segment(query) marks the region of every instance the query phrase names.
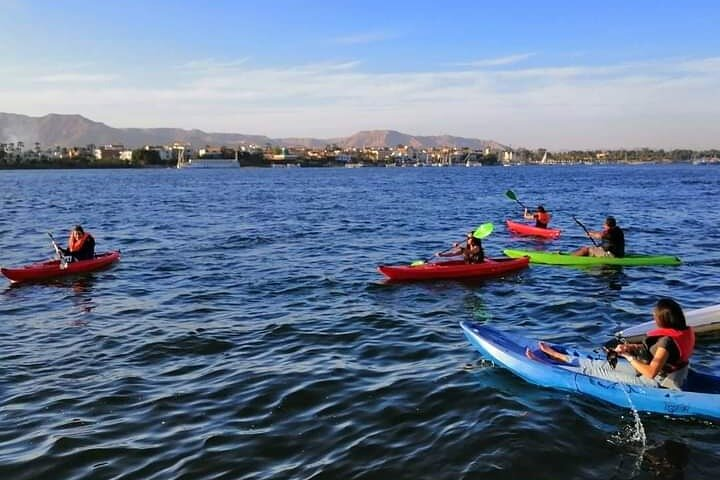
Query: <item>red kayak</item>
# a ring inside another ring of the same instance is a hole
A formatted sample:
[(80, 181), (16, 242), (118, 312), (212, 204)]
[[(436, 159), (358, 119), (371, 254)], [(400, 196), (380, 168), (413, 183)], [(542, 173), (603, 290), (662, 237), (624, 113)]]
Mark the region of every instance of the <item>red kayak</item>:
[(515, 222), (510, 220), (506, 220), (506, 224), (509, 231), (515, 234), (527, 236), (535, 236), (554, 239), (558, 238), (561, 234), (561, 230), (557, 229), (534, 227), (536, 226), (523, 223)]
[(529, 263), (529, 258), (522, 257), (514, 259), (486, 259), (483, 263), (475, 264), (468, 264), (463, 261), (453, 261), (434, 263), (429, 263), (415, 266), (403, 265), (394, 266), (380, 265), (377, 270), (391, 280), (427, 280), (436, 279), (485, 278), (496, 277), (521, 270), (527, 267)]
[(62, 267), (60, 260), (54, 260), (41, 262), (18, 268), (1, 268), (0, 271), (13, 283), (18, 282), (37, 281), (62, 276), (85, 273), (95, 271), (106, 267), (118, 261), (120, 257), (120, 251), (113, 251), (96, 255), (94, 259), (71, 262)]

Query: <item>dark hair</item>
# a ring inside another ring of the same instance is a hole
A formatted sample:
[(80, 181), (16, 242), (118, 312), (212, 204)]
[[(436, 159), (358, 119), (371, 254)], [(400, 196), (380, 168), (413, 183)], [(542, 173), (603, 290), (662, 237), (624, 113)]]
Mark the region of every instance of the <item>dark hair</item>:
[(688, 328), (687, 326), (685, 317), (681, 307), (677, 302), (669, 298), (661, 298), (657, 303), (654, 310), (659, 326), (663, 328), (669, 328), (677, 330), (684, 330)]
[(542, 205), (538, 205), (537, 210), (540, 212), (545, 212), (544, 206)]
[(84, 233), (84, 231), (81, 225), (77, 225), (72, 229), (80, 233)]
[(615, 227), (617, 224), (616, 219), (612, 216), (608, 216), (605, 221), (606, 225), (607, 225), (610, 227)]
[(475, 232), (470, 232), (467, 234), (467, 238), (468, 240), (472, 239), (475, 244), (481, 245), (481, 239), (475, 236), (474, 233)]

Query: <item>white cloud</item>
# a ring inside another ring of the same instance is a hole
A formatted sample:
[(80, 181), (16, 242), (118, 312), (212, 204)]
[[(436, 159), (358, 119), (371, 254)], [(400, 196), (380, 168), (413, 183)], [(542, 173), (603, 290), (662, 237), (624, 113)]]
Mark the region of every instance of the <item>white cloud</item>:
[(399, 35), (395, 33), (381, 32), (367, 32), (338, 37), (333, 40), (337, 43), (353, 45), (354, 44), (366, 44), (380, 42), (398, 38)]
[(97, 74), (75, 73), (59, 73), (57, 74), (51, 74), (38, 76), (31, 79), (37, 82), (48, 83), (95, 83), (108, 82), (114, 80), (117, 76), (108, 74)]
[(239, 68), (246, 64), (250, 60), (249, 56), (244, 58), (225, 61), (220, 61), (212, 58), (189, 61), (176, 67), (178, 69), (190, 71), (206, 72), (211, 71), (230, 70)]
[(478, 68), (509, 65), (521, 62), (535, 55), (534, 53), (527, 53), (523, 54), (520, 54), (496, 58), (490, 59), (483, 59), (454, 64), (460, 66)]
[(278, 68), (252, 68), (247, 61), (216, 62), (208, 60), (207, 65), (224, 67), (216, 70), (180, 69), (167, 77), (161, 87), (129, 85), (121, 74), (77, 75), (47, 75), (47, 81), (30, 85), (16, 79), (10, 84), (0, 78), (0, 103), (5, 111), (38, 115), (50, 112), (79, 113), (116, 127), (181, 127), (217, 131), (265, 134), (271, 136), (307, 136), (332, 137), (349, 135), (361, 129), (391, 128), (409, 133), (428, 135), (442, 133), (493, 139), (516, 146), (559, 148), (595, 148), (644, 145), (670, 148), (674, 146), (717, 147), (717, 136), (709, 134), (720, 112), (720, 58), (704, 58), (589, 66), (575, 66), (519, 69), (449, 69), (444, 71), (372, 73), (361, 70), (361, 62), (322, 63)]

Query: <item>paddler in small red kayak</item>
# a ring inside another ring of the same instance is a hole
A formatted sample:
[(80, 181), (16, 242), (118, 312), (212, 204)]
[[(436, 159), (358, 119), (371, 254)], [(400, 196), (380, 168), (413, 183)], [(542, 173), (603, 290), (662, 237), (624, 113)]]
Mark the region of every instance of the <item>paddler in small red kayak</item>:
[(72, 261), (87, 260), (93, 259), (95, 256), (95, 241), (92, 235), (83, 231), (82, 225), (76, 225), (71, 231), (69, 236), (67, 249), (61, 249), (64, 255), (72, 257)]
[(543, 205), (538, 205), (537, 210), (531, 214), (526, 207), (523, 215), (525, 219), (530, 220), (535, 220), (535, 227), (547, 229), (552, 216), (550, 213), (546, 211)]

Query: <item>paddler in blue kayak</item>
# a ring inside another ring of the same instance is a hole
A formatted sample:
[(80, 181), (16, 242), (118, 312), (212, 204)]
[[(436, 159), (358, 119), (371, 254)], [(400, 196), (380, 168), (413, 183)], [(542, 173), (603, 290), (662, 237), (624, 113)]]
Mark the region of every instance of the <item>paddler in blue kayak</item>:
[(608, 216), (605, 221), (602, 231), (596, 231), (586, 232), (591, 239), (601, 240), (601, 245), (584, 246), (571, 253), (575, 256), (610, 257), (621, 258), (625, 256), (625, 245), (624, 232), (617, 224), (616, 219), (612, 216)]
[(681, 390), (688, 373), (689, 361), (694, 349), (695, 337), (693, 329), (687, 325), (683, 310), (677, 302), (669, 298), (661, 298), (653, 309), (653, 317), (657, 328), (648, 332), (643, 343), (620, 343), (611, 351), (624, 358), (628, 362), (621, 362), (613, 366), (611, 361), (571, 356), (556, 350), (543, 342), (539, 343), (540, 350), (550, 357), (561, 362), (578, 365), (584, 374), (617, 382)]
[(530, 220), (535, 220), (535, 228), (541, 228), (546, 229), (552, 217), (550, 213), (546, 211), (543, 205), (539, 205), (534, 213), (529, 213), (527, 207), (525, 210), (523, 215), (525, 219)]
[(468, 232), (466, 240), (466, 245), (464, 246), (458, 243), (454, 244), (452, 249), (444, 252), (440, 252), (436, 253), (436, 256), (443, 257), (449, 257), (462, 255), (466, 263), (471, 264), (478, 264), (484, 262), (484, 252), (481, 240), (473, 235), (473, 232)]
[(76, 225), (71, 231), (69, 236), (67, 249), (61, 249), (63, 254), (72, 258), (72, 261), (87, 260), (93, 259), (95, 256), (95, 241), (92, 235), (84, 231), (83, 227), (80, 225)]

